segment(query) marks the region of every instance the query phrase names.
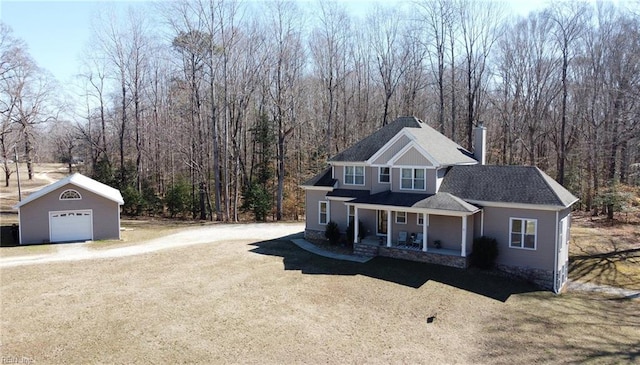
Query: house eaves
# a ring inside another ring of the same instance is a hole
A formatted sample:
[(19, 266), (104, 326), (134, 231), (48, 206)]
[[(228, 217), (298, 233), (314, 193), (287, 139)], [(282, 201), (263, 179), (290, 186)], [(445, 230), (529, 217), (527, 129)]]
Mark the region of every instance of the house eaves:
[(55, 190), (67, 185), (72, 185), (86, 190), (122, 205), (125, 203), (119, 190), (97, 181), (78, 173), (74, 174), (48, 185), (37, 191), (31, 194), (14, 206), (13, 209), (18, 209), (23, 206)]

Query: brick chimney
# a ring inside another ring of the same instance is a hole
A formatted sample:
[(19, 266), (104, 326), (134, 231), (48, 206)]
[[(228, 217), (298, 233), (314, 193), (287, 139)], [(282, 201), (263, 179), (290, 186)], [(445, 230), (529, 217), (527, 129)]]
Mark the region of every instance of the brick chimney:
[(473, 150), (474, 157), (480, 165), (486, 165), (486, 129), (483, 125), (483, 121), (479, 121), (474, 129), (474, 152)]

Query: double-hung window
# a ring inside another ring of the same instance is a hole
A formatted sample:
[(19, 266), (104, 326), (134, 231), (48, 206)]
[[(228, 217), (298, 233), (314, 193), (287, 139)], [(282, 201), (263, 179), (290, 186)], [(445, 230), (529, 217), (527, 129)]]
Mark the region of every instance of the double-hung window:
[(390, 181), (390, 168), (388, 167), (379, 167), (379, 183), (389, 183)]
[(364, 166), (345, 166), (344, 175), (344, 184), (349, 185), (364, 185)]
[(399, 224), (406, 224), (407, 222), (407, 214), (408, 213), (399, 211), (395, 213), (396, 223)]
[(401, 177), (400, 188), (403, 190), (425, 190), (425, 169), (405, 168), (401, 168)]
[(515, 248), (531, 249), (536, 250), (537, 232), (537, 219), (510, 218), (510, 247)]
[(328, 201), (319, 201), (319, 224), (324, 225), (328, 224), (329, 218), (329, 210)]

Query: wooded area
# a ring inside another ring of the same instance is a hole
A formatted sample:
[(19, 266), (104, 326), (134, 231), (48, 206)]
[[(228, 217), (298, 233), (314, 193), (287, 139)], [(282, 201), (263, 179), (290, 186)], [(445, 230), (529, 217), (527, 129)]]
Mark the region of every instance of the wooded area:
[(247, 210), (257, 219), (297, 219), (303, 214), (304, 196), (297, 185), (322, 170), (328, 158), (401, 115), (415, 115), (465, 147), (470, 149), (472, 126), (481, 121), (488, 129), (490, 164), (535, 164), (581, 198), (580, 209), (612, 213), (621, 203), (619, 192), (632, 191), (640, 185), (640, 15), (638, 3), (582, 2), (559, 2), (525, 17), (510, 16), (499, 2), (460, 0), (421, 0), (388, 6), (376, 5), (364, 16), (355, 15), (339, 2), (304, 3), (278, 0), (258, 3), (220, 0), (160, 2), (149, 12), (103, 13), (94, 23), (94, 40), (88, 46), (78, 80), (82, 84), (81, 105), (70, 106), (71, 100), (61, 100), (55, 81), (29, 57), (28, 46), (3, 24), (0, 29), (1, 131), (0, 144), (5, 183), (10, 184), (15, 153), (31, 170), (32, 163), (45, 160), (54, 148), (57, 159), (77, 166), (82, 172), (123, 191), (126, 214), (166, 214), (191, 218), (238, 221)]

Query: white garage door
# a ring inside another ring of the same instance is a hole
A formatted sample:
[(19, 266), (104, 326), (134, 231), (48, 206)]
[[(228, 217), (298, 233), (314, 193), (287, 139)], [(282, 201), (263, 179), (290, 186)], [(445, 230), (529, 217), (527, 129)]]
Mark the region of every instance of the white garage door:
[(49, 213), (50, 235), (50, 242), (56, 242), (83, 241), (92, 239), (92, 210), (79, 210), (77, 211), (63, 211), (51, 212)]

